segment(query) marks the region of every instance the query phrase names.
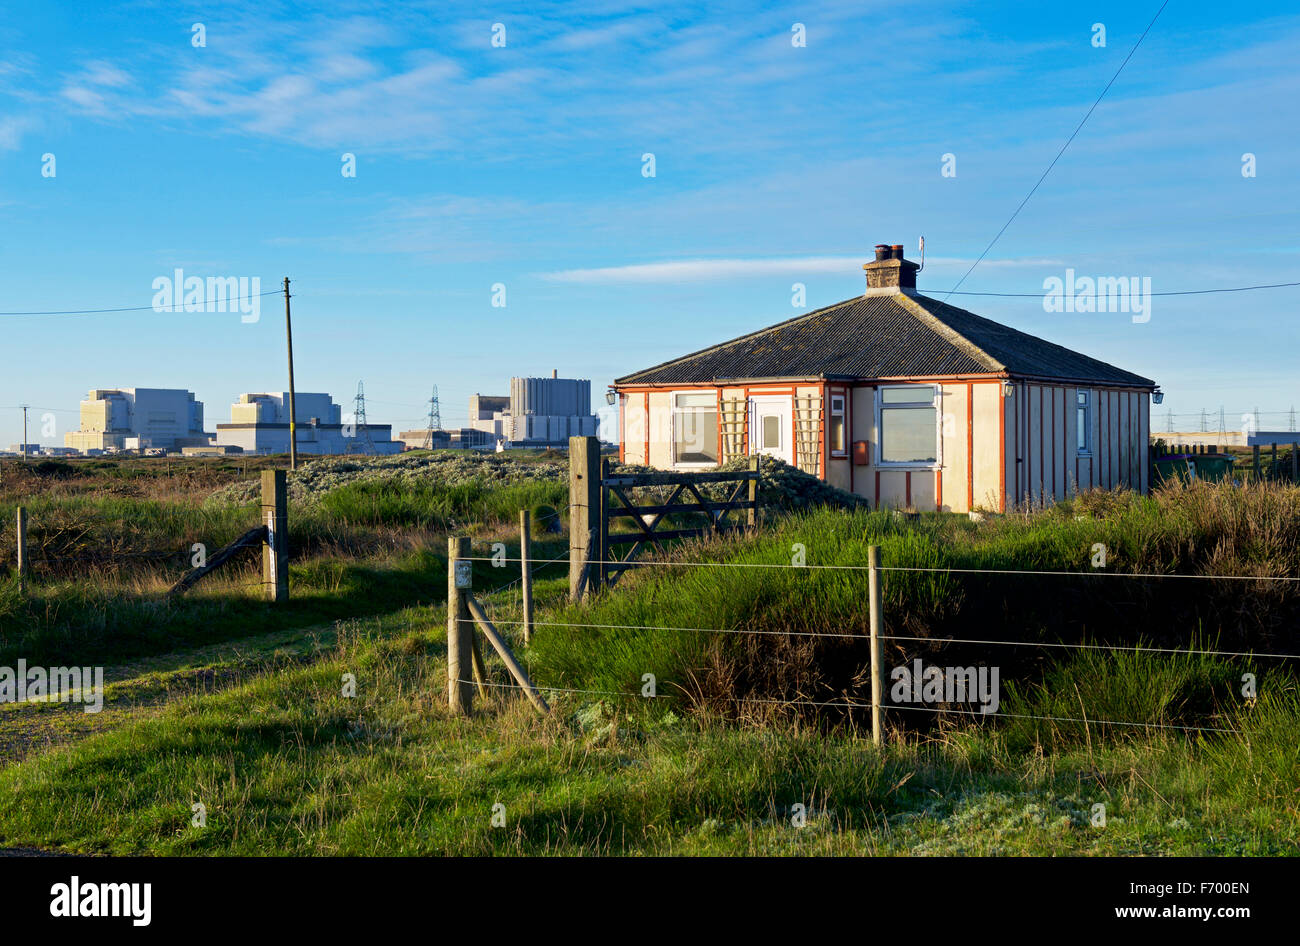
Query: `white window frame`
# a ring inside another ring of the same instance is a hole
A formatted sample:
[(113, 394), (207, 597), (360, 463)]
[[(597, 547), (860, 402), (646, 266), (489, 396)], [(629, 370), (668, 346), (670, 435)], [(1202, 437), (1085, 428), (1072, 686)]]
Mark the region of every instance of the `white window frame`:
[[(841, 394), (830, 394), (830, 407), (828, 418), (832, 419), (838, 415), (841, 419), (844, 436), (844, 447), (838, 450), (834, 449), (831, 443), (830, 437), (832, 426), (828, 419), (826, 431), (828, 451), (830, 456), (840, 458), (848, 456), (850, 438), (848, 426), (847, 401), (847, 395)], [(836, 402), (840, 402), (837, 409)]]
[[(929, 383), (879, 385), (876, 389), (874, 399), (875, 466), (884, 469), (915, 470), (936, 470), (941, 468), (943, 463), (943, 417), (941, 385)], [(932, 462), (918, 461), (884, 461), (882, 414), (884, 410), (884, 390), (914, 389), (919, 395), (927, 391), (930, 397), (920, 396), (913, 402), (891, 404), (888, 409), (907, 409), (909, 404), (915, 407), (924, 406), (935, 410), (936, 459)]]
[[(1076, 423), (1076, 428), (1078, 423), (1078, 413), (1080, 406), (1084, 410), (1086, 422), (1085, 427), (1085, 444), (1082, 448), (1078, 447), (1078, 433), (1076, 429), (1076, 440), (1077, 456), (1084, 457), (1093, 457), (1093, 435), (1094, 405), (1093, 392), (1089, 389), (1076, 389), (1076, 403), (1075, 407)], [(1079, 405), (1079, 396), (1083, 396), (1084, 404)]]
[(689, 390), (671, 391), (669, 403), (670, 411), (669, 440), (673, 469), (706, 469), (718, 467), (720, 459), (716, 461), (694, 462), (680, 461), (677, 456), (678, 442), (676, 432), (679, 415), (707, 412), (710, 408), (700, 407), (679, 408), (677, 401), (678, 395), (687, 395), (708, 393), (714, 396), (713, 412), (720, 418), (720, 413), (717, 406), (717, 390), (691, 389)]

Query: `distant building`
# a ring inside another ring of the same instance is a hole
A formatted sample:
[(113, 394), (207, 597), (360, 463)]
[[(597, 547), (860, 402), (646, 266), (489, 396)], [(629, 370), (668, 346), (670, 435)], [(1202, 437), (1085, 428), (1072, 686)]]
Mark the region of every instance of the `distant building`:
[(565, 447), (570, 436), (594, 436), (597, 432), (597, 417), (591, 412), (590, 381), (585, 379), (559, 379), (554, 371), (551, 378), (512, 377), (510, 397), (474, 395), (470, 400), (470, 424), (473, 429), (510, 446), (523, 447)]
[[(340, 408), (327, 393), (295, 393), (298, 453), (307, 454), (394, 454), (402, 451), (403, 443), (391, 440), (391, 425), (368, 424), (361, 427), (343, 421)], [(242, 394), (239, 401), (231, 406), (231, 423), (217, 425), (216, 445), (226, 447), (239, 447), (243, 452), (255, 454), (277, 454), (290, 452), (289, 397), (287, 392)]]
[(125, 450), (127, 439), (134, 440), (137, 449), (144, 442), (150, 447), (169, 450), (212, 443), (212, 435), (204, 432), (203, 403), (196, 400), (192, 392), (180, 389), (127, 388), (91, 390), (87, 399), (80, 403), (80, 429), (64, 434), (65, 446), (82, 453)]
[(40, 454), (42, 449), (41, 445), (36, 443), (29, 443), (25, 444), (11, 444), (9, 447), (9, 453), (20, 456), (35, 456)]
[(451, 432), (444, 430), (433, 430), (431, 443), (425, 442), (430, 439), (427, 429), (401, 431), (395, 439), (403, 444), (406, 450), (427, 449), (445, 449), (451, 447)]

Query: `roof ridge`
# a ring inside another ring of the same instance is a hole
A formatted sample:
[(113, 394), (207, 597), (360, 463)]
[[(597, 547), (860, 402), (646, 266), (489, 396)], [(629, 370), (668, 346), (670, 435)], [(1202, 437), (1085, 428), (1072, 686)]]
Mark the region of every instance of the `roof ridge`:
[(917, 315), (934, 331), (978, 361), (982, 361), (993, 371), (1008, 371), (1008, 367), (941, 319), (937, 314), (931, 312), (918, 302), (918, 298), (934, 301), (930, 297), (899, 294), (904, 298), (903, 306)]
[[(647, 373), (698, 357), (765, 334), (787, 326), (793, 323), (816, 316), (858, 301), (862, 297), (853, 297), (790, 318), (769, 326), (712, 345), (637, 371), (622, 377), (624, 378)], [(615, 382), (623, 380), (619, 378)]]

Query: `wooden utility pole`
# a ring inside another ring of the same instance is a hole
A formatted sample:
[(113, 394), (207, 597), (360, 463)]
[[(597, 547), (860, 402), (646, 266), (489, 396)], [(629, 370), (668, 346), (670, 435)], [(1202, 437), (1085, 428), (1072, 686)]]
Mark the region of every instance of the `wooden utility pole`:
[(879, 545), (871, 545), (869, 549), (869, 588), (872, 708), (872, 723), (873, 743), (878, 747), (883, 746), (883, 702), (885, 674), (882, 645), (880, 637), (883, 599), (880, 575), (881, 554)]
[(599, 501), (600, 485), (600, 461), (599, 442), (596, 437), (573, 436), (569, 438), (570, 466), (569, 495), (570, 511), (570, 594), (573, 601), (579, 601), (585, 589), (593, 587), (596, 571), (591, 562), (594, 531), (602, 514)]
[(29, 405), (22, 405), (23, 417), (23, 438), (20, 452), (25, 463), (28, 456), (27, 441), (28, 443), (28, 413)]
[(289, 597), (287, 528), (287, 487), (285, 470), (266, 470), (261, 472), (261, 521), (268, 531), (263, 549), (263, 581), (267, 600), (279, 603), (287, 602)]
[(447, 666), (448, 678), (448, 706), (453, 713), (468, 715), (472, 712), (473, 690), (471, 680), (472, 670), (472, 639), (473, 629), (468, 603), (472, 585), (472, 562), (468, 560), (470, 541), (467, 536), (448, 536)]
[(17, 567), (19, 587), (21, 591), (25, 586), (25, 581), (28, 568), (27, 545), (27, 512), (26, 507), (17, 507), (16, 522)]
[(530, 516), (528, 509), (520, 510), (520, 557), (523, 617), (523, 639), (525, 646), (531, 644), (532, 632), (533, 606), (532, 588)]
[(285, 303), (289, 393), (290, 467), (291, 471), (297, 469), (296, 422), (296, 406), (291, 325), (289, 278), (285, 277), (283, 282)]

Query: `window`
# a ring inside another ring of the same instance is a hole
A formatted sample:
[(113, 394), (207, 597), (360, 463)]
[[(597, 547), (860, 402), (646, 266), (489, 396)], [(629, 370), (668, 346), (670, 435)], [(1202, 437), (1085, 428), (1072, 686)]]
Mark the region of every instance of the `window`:
[(781, 447), (781, 418), (777, 415), (768, 414), (761, 417), (762, 426), (761, 435), (761, 449), (766, 450), (773, 449), (778, 451)]
[(719, 426), (717, 396), (714, 392), (677, 393), (673, 397), (672, 423), (674, 465), (715, 465), (719, 462), (718, 453), (718, 438)]
[(1091, 391), (1077, 390), (1076, 395), (1076, 432), (1077, 454), (1082, 455), (1090, 455), (1092, 440), (1092, 414)]
[(878, 427), (878, 455), (880, 464), (934, 465), (939, 461), (939, 388), (934, 385), (885, 386), (878, 390), (877, 405)]
[(845, 397), (833, 395), (830, 399), (831, 405), (828, 432), (828, 444), (830, 452), (836, 456), (843, 456), (847, 453), (845, 413)]

